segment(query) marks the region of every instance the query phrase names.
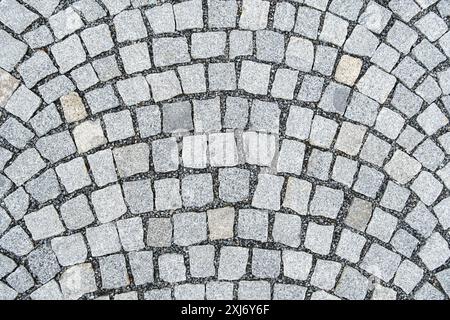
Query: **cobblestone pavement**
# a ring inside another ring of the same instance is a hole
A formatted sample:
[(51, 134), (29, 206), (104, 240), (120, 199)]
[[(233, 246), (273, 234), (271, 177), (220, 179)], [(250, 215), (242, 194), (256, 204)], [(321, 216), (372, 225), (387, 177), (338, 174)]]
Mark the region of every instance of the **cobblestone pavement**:
[(450, 294), (450, 135), (449, 0), (297, 0), (293, 1), (223, 0), (158, 1), (154, 0), (0, 0), (0, 299), (448, 299)]

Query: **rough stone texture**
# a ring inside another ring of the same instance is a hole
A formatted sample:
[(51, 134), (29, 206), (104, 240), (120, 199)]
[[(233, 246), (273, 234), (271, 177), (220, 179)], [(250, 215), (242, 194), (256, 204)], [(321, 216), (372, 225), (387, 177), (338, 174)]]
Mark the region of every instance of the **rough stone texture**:
[(57, 300), (61, 299), (116, 300), (224, 299), (337, 300), (449, 299), (450, 153), (450, 68), (449, 0), (301, 0), (283, 1), (253, 0), (194, 0), (172, 1), (140, 0), (0, 0), (0, 299)]

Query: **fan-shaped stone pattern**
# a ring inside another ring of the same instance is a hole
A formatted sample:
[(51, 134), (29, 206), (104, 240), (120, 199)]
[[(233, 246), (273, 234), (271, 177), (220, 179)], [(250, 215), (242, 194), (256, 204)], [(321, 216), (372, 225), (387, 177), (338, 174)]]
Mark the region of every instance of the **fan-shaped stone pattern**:
[(0, 299), (448, 299), (450, 294), (450, 197), (449, 130), (450, 104), (450, 33), (448, 29), (449, 0), (307, 0), (301, 1), (225, 0), (193, 0), (172, 2), (151, 0), (86, 0), (64, 1), (0, 0), (0, 293)]

